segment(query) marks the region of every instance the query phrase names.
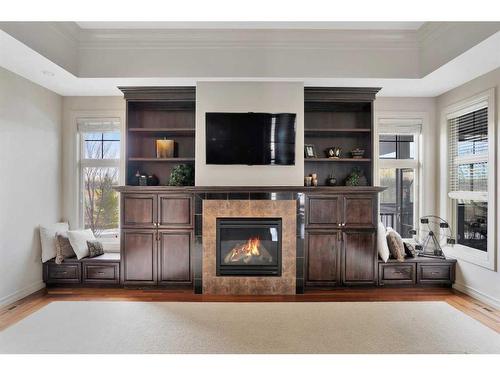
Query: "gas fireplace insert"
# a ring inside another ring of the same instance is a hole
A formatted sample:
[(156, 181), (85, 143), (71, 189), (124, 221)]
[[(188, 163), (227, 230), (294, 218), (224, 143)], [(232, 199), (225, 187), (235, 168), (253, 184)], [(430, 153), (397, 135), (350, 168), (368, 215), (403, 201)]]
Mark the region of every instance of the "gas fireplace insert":
[(217, 247), (216, 252), (217, 276), (281, 276), (281, 232), (282, 220), (279, 218), (217, 218), (216, 223), (216, 243)]

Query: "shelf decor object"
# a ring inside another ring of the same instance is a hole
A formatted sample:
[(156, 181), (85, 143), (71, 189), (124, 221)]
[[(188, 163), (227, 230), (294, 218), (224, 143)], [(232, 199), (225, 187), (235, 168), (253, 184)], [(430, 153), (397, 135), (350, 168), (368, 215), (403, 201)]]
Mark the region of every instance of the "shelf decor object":
[(175, 144), (174, 140), (172, 140), (164, 138), (165, 139), (157, 139), (156, 142), (156, 151), (157, 157), (158, 159), (162, 159), (173, 158), (174, 156), (174, 148)]
[(362, 159), (364, 155), (365, 151), (365, 150), (357, 148), (351, 151), (352, 158), (357, 159)]
[(304, 147), (304, 157), (307, 159), (313, 158), (317, 158), (316, 150), (315, 149), (314, 145), (310, 144), (305, 144)]

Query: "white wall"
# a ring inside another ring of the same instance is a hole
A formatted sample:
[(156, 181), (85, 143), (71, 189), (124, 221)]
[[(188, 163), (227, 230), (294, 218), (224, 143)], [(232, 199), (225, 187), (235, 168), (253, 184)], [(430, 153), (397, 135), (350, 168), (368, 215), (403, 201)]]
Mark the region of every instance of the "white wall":
[[(277, 186), (282, 185), (303, 186), (304, 168), (303, 154), (304, 140), (303, 136), (304, 118), (304, 88), (302, 82), (198, 82), (196, 92), (196, 138), (195, 185), (200, 186)], [(294, 166), (264, 166), (222, 165), (206, 165), (205, 152), (205, 112), (283, 112), (296, 113), (296, 150)]]
[(42, 276), (41, 249), (38, 228), (39, 224), (51, 224), (61, 220), (61, 120), (62, 100), (60, 96), (0, 67), (0, 174), (1, 178), (0, 191), (0, 268), (0, 305), (7, 304), (23, 297), (43, 287)]
[[(420, 202), (419, 216), (436, 214), (436, 207), (438, 196), (438, 171), (439, 159), (438, 148), (439, 146), (437, 136), (438, 128), (436, 122), (436, 103), (435, 98), (415, 97), (380, 97), (375, 100), (374, 108), (375, 126), (375, 132), (377, 135), (377, 118), (397, 118), (407, 116), (423, 119), (422, 130), (422, 142), (420, 186), (421, 193)], [(376, 134), (375, 139), (379, 139)]]
[[(62, 163), (63, 171), (62, 175), (63, 189), (62, 212), (64, 219), (69, 221), (71, 227), (76, 228), (79, 224), (78, 211), (79, 213), (79, 198), (78, 193), (79, 187), (78, 164), (78, 158), (77, 125), (76, 121), (78, 117), (121, 117), (122, 130), (125, 129), (125, 101), (123, 97), (63, 97), (62, 122), (63, 120), (62, 138), (63, 142), (62, 153)], [(124, 171), (122, 167), (121, 174), (121, 184), (123, 184)], [(124, 142), (122, 142), (122, 155), (123, 157)], [(126, 131), (122, 131), (123, 138)]]
[[(458, 260), (457, 274), (455, 288), (465, 292), (497, 307), (500, 307), (500, 275), (498, 271), (500, 267), (500, 261), (498, 255), (498, 243), (496, 249), (497, 253), (496, 260), (496, 270), (490, 270), (462, 260)], [(500, 68), (492, 71), (442, 95), (437, 98), (437, 121), (439, 121), (440, 115), (444, 108), (448, 106), (491, 88), (496, 88), (496, 115), (495, 122), (497, 134), (500, 132), (500, 116), (497, 114), (500, 109)], [(500, 230), (500, 213), (497, 209), (496, 216), (497, 224), (496, 222), (497, 234)], [(446, 216), (445, 206), (445, 202), (440, 202), (440, 210), (442, 215)], [(497, 185), (497, 208), (500, 201), (499, 190)], [(500, 165), (496, 165), (498, 175)], [(446, 173), (446, 171), (441, 171), (441, 173)]]

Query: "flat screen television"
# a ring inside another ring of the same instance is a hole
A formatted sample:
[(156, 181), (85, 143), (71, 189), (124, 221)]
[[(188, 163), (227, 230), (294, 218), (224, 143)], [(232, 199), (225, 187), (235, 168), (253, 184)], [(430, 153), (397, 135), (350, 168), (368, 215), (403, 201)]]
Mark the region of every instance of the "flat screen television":
[(296, 113), (232, 113), (206, 112), (206, 164), (274, 165), (295, 165), (295, 157)]

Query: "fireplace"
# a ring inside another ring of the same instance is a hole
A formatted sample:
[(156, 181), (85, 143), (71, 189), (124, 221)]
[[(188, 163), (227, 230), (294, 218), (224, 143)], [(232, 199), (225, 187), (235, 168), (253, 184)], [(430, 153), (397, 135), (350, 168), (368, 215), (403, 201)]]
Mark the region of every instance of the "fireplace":
[(282, 220), (279, 218), (217, 218), (216, 223), (216, 263), (217, 267), (216, 272), (216, 276), (281, 276), (281, 234)]

